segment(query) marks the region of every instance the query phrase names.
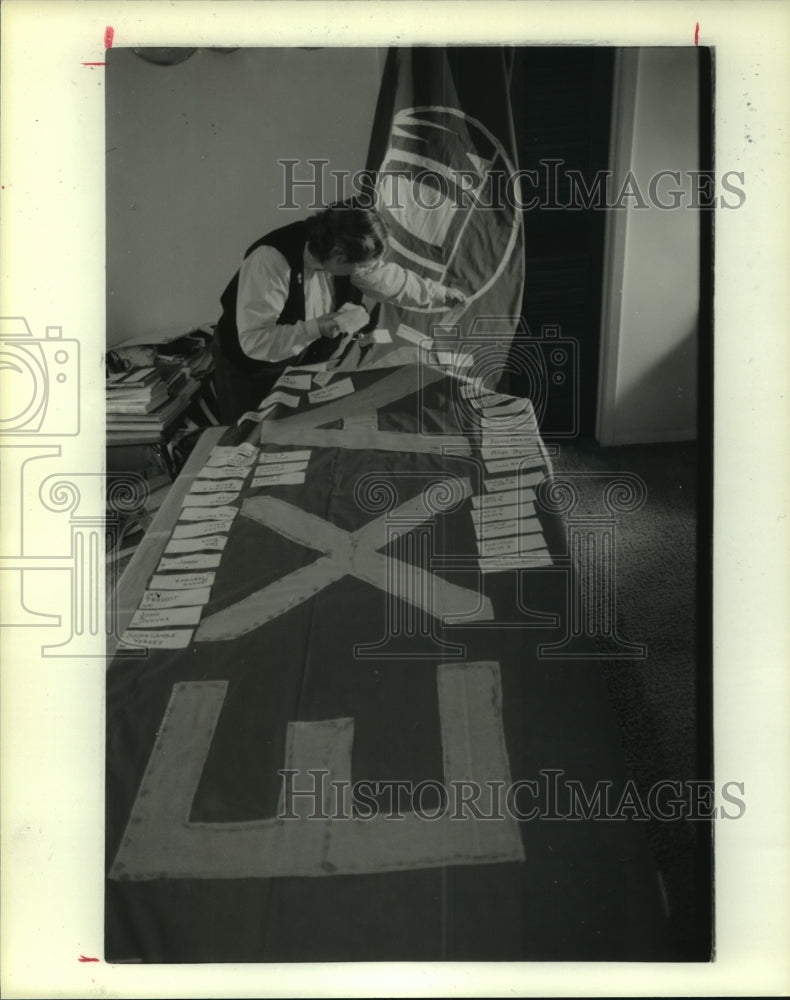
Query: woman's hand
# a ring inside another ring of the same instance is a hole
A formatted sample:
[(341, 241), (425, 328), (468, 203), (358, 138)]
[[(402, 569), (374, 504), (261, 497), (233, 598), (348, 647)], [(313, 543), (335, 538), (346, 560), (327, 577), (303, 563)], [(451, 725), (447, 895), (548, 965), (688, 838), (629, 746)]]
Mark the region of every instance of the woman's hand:
[(321, 336), (332, 339), (339, 335), (341, 331), (336, 319), (336, 313), (328, 313), (316, 319), (316, 323)]
[(340, 334), (354, 333), (363, 328), (371, 320), (367, 311), (362, 305), (347, 304), (338, 311), (326, 314), (316, 320), (320, 334), (324, 337), (334, 338)]
[(464, 303), (466, 300), (466, 294), (456, 288), (446, 287), (444, 294), (444, 305), (454, 305)]

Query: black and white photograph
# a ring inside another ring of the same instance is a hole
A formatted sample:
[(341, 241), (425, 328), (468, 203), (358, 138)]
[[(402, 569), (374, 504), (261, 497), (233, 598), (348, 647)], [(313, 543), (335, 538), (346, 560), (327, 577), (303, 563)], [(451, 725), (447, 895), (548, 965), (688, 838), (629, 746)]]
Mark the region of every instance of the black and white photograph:
[[(716, 198), (744, 199), (740, 175), (716, 179), (711, 156), (711, 51), (692, 45), (674, 48), (484, 46), (359, 48), (110, 49), (107, 54), (107, 392), (108, 496), (147, 478), (149, 496), (119, 538), (118, 643), (107, 686), (107, 958), (124, 962), (639, 960), (709, 961), (712, 947), (712, 810), (743, 811), (742, 787), (714, 788), (710, 720), (711, 209)], [(262, 106), (280, 110), (261, 124)]]
[[(392, 5), (337, 5), (337, 16), (379, 9), (394, 26), (339, 31), (326, 4), (237, 4), (231, 31), (206, 21), (207, 4), (177, 4), (197, 27), (142, 28), (98, 3), (76, 68), (100, 90), (89, 150), (103, 158), (89, 213), (61, 254), (66, 276), (88, 260), (95, 329), (78, 330), (49, 290), (44, 311), (4, 298), (2, 318), (4, 516), (2, 643), (14, 662), (4, 702), (33, 709), (15, 664), (34, 656), (52, 683), (38, 695), (54, 744), (40, 736), (31, 764), (57, 750), (70, 670), (90, 711), (71, 770), (90, 785), (76, 824), (94, 838), (84, 902), (91, 932), (66, 946), (87, 987), (132, 996), (129, 975), (160, 970), (176, 991), (190, 968), (209, 991), (213, 972), (277, 969), (266, 996), (311, 975), (309, 992), (325, 993), (324, 967), (348, 974), (348, 994), (391, 995), (384, 970), (438, 977), (400, 990), (435, 990), (463, 969), (506, 975), (512, 990), (565, 988), (597, 996), (611, 975), (649, 969), (635, 991), (646, 996), (663, 974), (717, 977), (733, 949), (745, 963), (750, 934), (732, 935), (762, 880), (782, 880), (781, 793), (736, 748), (762, 741), (775, 764), (785, 719), (760, 725), (760, 705), (781, 698), (781, 639), (762, 632), (754, 609), (779, 605), (745, 583), (777, 571), (785, 496), (762, 491), (764, 529), (744, 523), (759, 464), (747, 436), (786, 438), (777, 387), (755, 394), (756, 368), (770, 371), (742, 298), (775, 281), (788, 247), (784, 231), (771, 258), (754, 238), (774, 202), (751, 158), (754, 144), (776, 141), (760, 105), (759, 60), (737, 75), (702, 15), (681, 3), (685, 30), (566, 31), (541, 3), (491, 4), (506, 21), (472, 36), (444, 19), (482, 5), (434, 2), (432, 31), (402, 31)], [(765, 849), (757, 882), (729, 864), (742, 838)], [(770, 934), (761, 941), (766, 984), (788, 971)], [(736, 93), (746, 155), (723, 144)], [(29, 176), (62, 185), (69, 177), (44, 159)], [(81, 121), (83, 83), (64, 93), (66, 113)], [(260, 20), (266, 7), (296, 21), (277, 31)], [(12, 214), (19, 173), (7, 170), (2, 190)], [(80, 176), (77, 131), (63, 161)], [(734, 629), (737, 608), (755, 624), (750, 636)], [(732, 267), (732, 244), (758, 246)], [(779, 301), (769, 337), (777, 367)], [(20, 997), (37, 980), (17, 971)], [(527, 27), (539, 7), (549, 28)]]

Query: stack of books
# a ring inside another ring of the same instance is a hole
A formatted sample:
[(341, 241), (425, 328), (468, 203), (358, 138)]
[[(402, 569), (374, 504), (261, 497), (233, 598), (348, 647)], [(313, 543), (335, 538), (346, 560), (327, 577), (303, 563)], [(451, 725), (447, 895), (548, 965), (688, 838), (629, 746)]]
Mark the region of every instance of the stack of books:
[(154, 410), (169, 398), (167, 387), (157, 368), (150, 367), (129, 370), (109, 376), (106, 381), (106, 411), (109, 416), (146, 414)]
[(106, 406), (108, 443), (155, 441), (159, 439), (165, 429), (188, 405), (200, 384), (191, 376), (180, 362), (168, 364), (160, 364), (154, 367), (133, 369), (109, 375), (106, 382)]

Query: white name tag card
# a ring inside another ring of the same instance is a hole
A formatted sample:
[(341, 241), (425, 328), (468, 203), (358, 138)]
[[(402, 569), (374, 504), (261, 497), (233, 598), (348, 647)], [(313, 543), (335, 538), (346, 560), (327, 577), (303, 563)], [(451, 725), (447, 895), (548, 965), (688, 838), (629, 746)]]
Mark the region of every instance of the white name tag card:
[[(204, 572), (202, 573), (185, 573), (161, 576), (154, 574), (149, 585), (150, 590), (145, 593), (174, 589), (187, 591), (191, 588), (211, 588), (215, 581), (215, 572)], [(200, 604), (197, 600), (189, 603)]]
[(206, 466), (213, 467), (227, 465), (242, 466), (251, 464), (258, 448), (252, 444), (246, 443), (240, 446), (215, 446), (205, 462)]
[(184, 507), (215, 507), (227, 505), (238, 498), (238, 492), (218, 492), (216, 493), (189, 493), (184, 497), (183, 501)]
[(369, 346), (373, 344), (387, 344), (393, 342), (388, 330), (384, 329), (376, 329), (369, 333), (361, 335), (358, 339), (359, 345), (363, 347)]
[[(210, 479), (195, 480), (190, 487), (191, 492), (196, 493), (215, 493), (224, 491), (241, 490), (244, 484), (244, 479), (226, 480), (214, 480)], [(236, 470), (237, 475), (239, 470)]]
[(532, 518), (537, 525), (533, 528), (524, 528), (520, 530), (540, 530), (540, 526), (535, 515), (535, 505), (531, 503), (524, 503), (510, 505), (481, 508), (472, 512), (472, 518), (476, 529), (481, 526), (503, 521), (517, 520), (521, 518)]
[(243, 414), (237, 421), (237, 426), (241, 425), (244, 421), (260, 422), (267, 416), (268, 410), (272, 407), (267, 407), (267, 410), (249, 411)]
[(223, 551), (227, 541), (227, 537), (223, 535), (207, 535), (209, 536), (181, 539), (171, 539), (167, 544), (164, 551), (165, 555), (177, 553), (181, 553), (205, 551)]
[(255, 478), (252, 483), (252, 488), (259, 488), (277, 485), (296, 485), (305, 483), (305, 472), (300, 473), (283, 473)]
[(530, 447), (528, 443), (523, 443), (518, 446), (510, 446), (498, 445), (481, 448), (481, 456), (486, 461), (507, 458), (521, 458), (527, 460), (542, 460), (542, 455), (539, 449)]
[(143, 609), (136, 612), (130, 623), (130, 628), (154, 628), (164, 626), (178, 626), (195, 625), (199, 623), (202, 607), (198, 606), (176, 607), (168, 609)]
[(243, 468), (228, 465), (214, 467), (204, 466), (197, 474), (198, 479), (230, 479), (241, 476), (245, 476), (249, 473)]
[(518, 457), (508, 458), (485, 462), (487, 473), (496, 473), (519, 470), (520, 469), (531, 469), (544, 464), (543, 456), (536, 454)]
[(238, 508), (227, 506), (222, 506), (209, 509), (194, 507), (183, 507), (179, 515), (179, 522), (198, 522), (212, 520), (231, 520), (235, 518), (238, 513)]
[(474, 360), (473, 355), (446, 351), (435, 351), (436, 363), (440, 365), (458, 368), (462, 368), (471, 366)]
[(478, 563), (480, 570), (484, 573), (523, 569), (535, 569), (553, 565), (553, 560), (547, 549), (541, 549), (530, 552), (514, 555), (504, 555), (479, 558)]
[(233, 522), (231, 518), (224, 520), (213, 520), (187, 524), (176, 524), (171, 537), (174, 539), (183, 539), (192, 538), (226, 532), (230, 532)]
[(260, 455), (258, 468), (265, 464), (274, 463), (304, 461), (310, 460), (311, 452), (310, 448), (305, 450), (300, 450), (273, 452), (264, 452)]
[(400, 324), (395, 332), (397, 336), (421, 347), (428, 349), (433, 346), (433, 342), (432, 338), (404, 324)]
[(259, 464), (253, 478), (269, 477), (281, 473), (291, 474), (296, 473), (304, 473), (308, 465), (308, 460), (302, 461), (265, 464)]
[(298, 407), (300, 401), (300, 397), (280, 391), (275, 391), (266, 397), (262, 405), (268, 408), (280, 403), (292, 408)]
[(474, 525), (475, 533), (478, 538), (502, 538), (506, 535), (522, 535), (530, 533), (531, 527), (536, 531), (540, 531), (540, 524), (535, 524), (536, 518), (525, 517), (527, 518), (515, 517), (508, 521), (485, 521)]
[(193, 634), (194, 629), (176, 629), (165, 631), (129, 630), (124, 633), (121, 639), (122, 644), (151, 648), (174, 649), (182, 649), (188, 647)]
[(235, 448), (229, 459), (228, 464), (242, 467), (251, 465), (259, 451), (257, 446), (249, 442), (246, 442)]
[(495, 447), (507, 447), (512, 448), (519, 447), (524, 452), (530, 453), (538, 450), (535, 436), (526, 433), (514, 434), (504, 431), (501, 433), (493, 433), (486, 431), (481, 437), (480, 448)]
[(489, 539), (481, 539), (478, 543), (479, 553), (485, 557), (497, 555), (524, 553), (545, 548), (545, 541), (541, 533), (531, 535), (522, 535)]
[(210, 596), (210, 587), (179, 590), (175, 589), (149, 589), (144, 592), (140, 605), (140, 609), (153, 609), (186, 606), (200, 607), (208, 603)]
[(310, 389), (311, 383), (311, 376), (309, 373), (295, 374), (288, 373), (281, 376), (275, 384), (275, 388), (286, 388), (298, 390), (306, 390)]
[(534, 486), (539, 484), (545, 479), (547, 474), (544, 470), (534, 472), (529, 472), (514, 476), (490, 478), (484, 480), (484, 485), (487, 491), (498, 491), (511, 490)]
[(328, 387), (310, 392), (308, 396), (311, 404), (323, 403), (338, 398), (348, 395), (354, 392), (354, 386), (351, 378), (345, 378)]
[(170, 570), (215, 569), (219, 565), (221, 558), (221, 553), (195, 553), (161, 559), (157, 569), (162, 572)]
[(486, 508), (510, 505), (514, 504), (532, 502), (535, 500), (535, 493), (533, 489), (529, 488), (522, 489), (506, 490), (478, 496), (472, 496), (471, 500), (473, 508)]

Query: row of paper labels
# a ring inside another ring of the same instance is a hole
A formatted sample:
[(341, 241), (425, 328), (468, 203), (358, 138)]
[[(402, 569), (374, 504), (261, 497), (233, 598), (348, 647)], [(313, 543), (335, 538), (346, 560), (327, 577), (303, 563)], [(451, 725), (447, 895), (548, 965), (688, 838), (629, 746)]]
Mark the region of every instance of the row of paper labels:
[(479, 558), (479, 568), (484, 573), (551, 565), (552, 561), (537, 513), (535, 489), (546, 477), (546, 462), (536, 420), (529, 401), (487, 390), (471, 379), (460, 391), (476, 411), (481, 431), (479, 450), (485, 466), (484, 494), (472, 497), (472, 518)]
[[(300, 372), (296, 369), (291, 369), (279, 378), (273, 391), (263, 400), (258, 410), (245, 412), (236, 423), (240, 426), (244, 421), (260, 422), (266, 419), (278, 404), (293, 408), (298, 407), (303, 397), (286, 390), (307, 391), (307, 397), (311, 405), (323, 404), (355, 392), (353, 380), (347, 376), (329, 386), (328, 383), (335, 373), (330, 371), (308, 372)], [(313, 384), (319, 387), (312, 389)]]
[[(353, 380), (346, 376), (329, 384), (338, 373), (330, 370), (312, 371), (289, 368), (277, 381), (273, 391), (262, 402), (257, 410), (244, 413), (238, 420), (239, 425), (245, 421), (259, 422), (266, 419), (278, 404), (297, 409), (304, 397), (294, 394), (298, 392), (307, 392), (307, 399), (311, 405), (319, 405), (349, 395), (355, 391)], [(471, 354), (457, 351), (443, 350), (429, 337), (402, 325), (397, 332), (400, 336), (424, 349), (429, 363), (454, 370), (459, 374), (473, 364), (474, 359)], [(525, 413), (527, 401), (482, 390), (490, 397), (489, 402), (507, 400), (513, 405), (522, 407), (518, 412)], [(480, 390), (480, 380), (467, 378), (465, 388), (470, 396), (476, 396)], [(389, 342), (389, 334), (384, 341), (385, 331), (378, 330), (367, 336), (374, 338), (370, 342)], [(514, 410), (499, 406), (496, 415), (499, 420)]]
[(311, 453), (310, 449), (261, 453), (259, 448), (249, 443), (236, 446), (216, 446), (195, 478), (182, 502), (181, 511), (153, 576), (127, 629), (121, 639), (121, 644), (158, 649), (180, 649), (189, 645), (211, 593), (217, 568), (239, 508), (233, 505), (252, 475), (251, 486), (255, 488), (303, 484)]

